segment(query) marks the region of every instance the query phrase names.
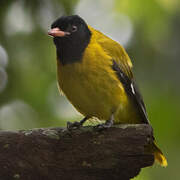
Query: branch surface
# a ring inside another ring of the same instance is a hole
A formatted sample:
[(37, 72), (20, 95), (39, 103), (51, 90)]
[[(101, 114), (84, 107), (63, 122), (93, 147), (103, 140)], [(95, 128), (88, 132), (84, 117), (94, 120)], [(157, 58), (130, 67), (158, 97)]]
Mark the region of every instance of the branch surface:
[(145, 148), (153, 141), (152, 127), (141, 123), (140, 125), (119, 125), (100, 132), (92, 126), (84, 127), (70, 131), (64, 128), (45, 128), (29, 130), (13, 131), (0, 131), (0, 179), (7, 180), (19, 179), (22, 180), (96, 180), (128, 180), (136, 176), (143, 167), (151, 166), (154, 162), (154, 157), (152, 154), (145, 152)]

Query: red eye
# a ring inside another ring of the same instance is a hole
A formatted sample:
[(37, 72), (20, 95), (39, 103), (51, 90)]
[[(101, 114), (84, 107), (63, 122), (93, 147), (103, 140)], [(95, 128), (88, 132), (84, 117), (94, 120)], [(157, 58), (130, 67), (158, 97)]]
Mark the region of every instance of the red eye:
[(72, 26), (72, 32), (76, 32), (77, 30), (77, 26)]

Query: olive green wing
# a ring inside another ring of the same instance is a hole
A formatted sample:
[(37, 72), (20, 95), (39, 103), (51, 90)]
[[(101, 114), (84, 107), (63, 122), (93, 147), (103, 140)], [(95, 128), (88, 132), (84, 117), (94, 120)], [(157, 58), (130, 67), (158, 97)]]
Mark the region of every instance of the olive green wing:
[(132, 63), (128, 55), (125, 50), (120, 44), (116, 42), (99, 32), (99, 37), (97, 41), (101, 46), (106, 53), (111, 57), (112, 63), (112, 69), (116, 72), (117, 76), (122, 84), (123, 84), (125, 90), (129, 98), (134, 105), (135, 109), (136, 107), (137, 112), (141, 118), (141, 123), (149, 123), (145, 106), (143, 99), (138, 89), (133, 77), (132, 68)]
[(113, 40), (109, 38), (103, 34), (101, 32), (97, 31), (99, 34), (97, 41), (98, 43), (107, 54), (115, 61), (123, 72), (127, 75), (129, 79), (131, 79), (133, 78), (132, 67), (133, 66), (131, 61), (128, 55), (125, 50), (120, 44)]

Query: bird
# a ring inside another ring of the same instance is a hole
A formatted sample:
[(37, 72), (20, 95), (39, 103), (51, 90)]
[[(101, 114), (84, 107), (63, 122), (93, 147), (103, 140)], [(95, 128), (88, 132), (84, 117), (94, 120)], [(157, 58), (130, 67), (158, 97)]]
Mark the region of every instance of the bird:
[[(126, 51), (120, 44), (89, 25), (84, 20), (84, 19), (77, 15), (61, 16), (52, 23), (50, 30), (48, 31), (48, 35), (52, 36), (54, 44), (56, 48), (57, 62), (57, 76), (59, 88), (60, 88), (67, 98), (72, 104), (84, 117), (80, 122), (67, 123), (68, 128), (77, 127), (82, 126), (85, 121), (93, 117), (107, 121), (97, 126), (101, 129), (105, 129), (110, 127), (114, 124), (150, 124), (147, 114), (145, 104), (136, 84), (132, 70), (133, 65)], [(151, 148), (153, 152), (156, 161), (160, 163), (161, 166), (167, 166), (167, 160), (154, 140)]]

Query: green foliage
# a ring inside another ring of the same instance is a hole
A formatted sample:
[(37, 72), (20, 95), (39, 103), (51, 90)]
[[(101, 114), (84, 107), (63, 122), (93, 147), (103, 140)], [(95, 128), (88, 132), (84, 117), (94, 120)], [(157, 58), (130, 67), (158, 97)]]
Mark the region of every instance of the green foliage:
[(153, 0), (147, 1), (146, 2), (142, 0), (132, 0), (134, 1), (128, 0), (120, 0), (122, 1), (116, 0), (117, 6), (116, 5), (117, 9), (118, 12), (127, 14), (133, 19), (134, 23), (141, 24), (142, 27), (144, 31), (144, 35), (143, 38), (146, 38), (155, 39), (160, 36), (162, 36), (168, 31), (170, 27), (168, 21), (169, 23), (169, 19), (167, 18), (170, 18), (168, 13), (160, 4), (157, 0)]
[(64, 8), (67, 15), (70, 15), (74, 13), (74, 9), (77, 4), (79, 0), (69, 0), (71, 1), (63, 0), (58, 1), (61, 3)]

